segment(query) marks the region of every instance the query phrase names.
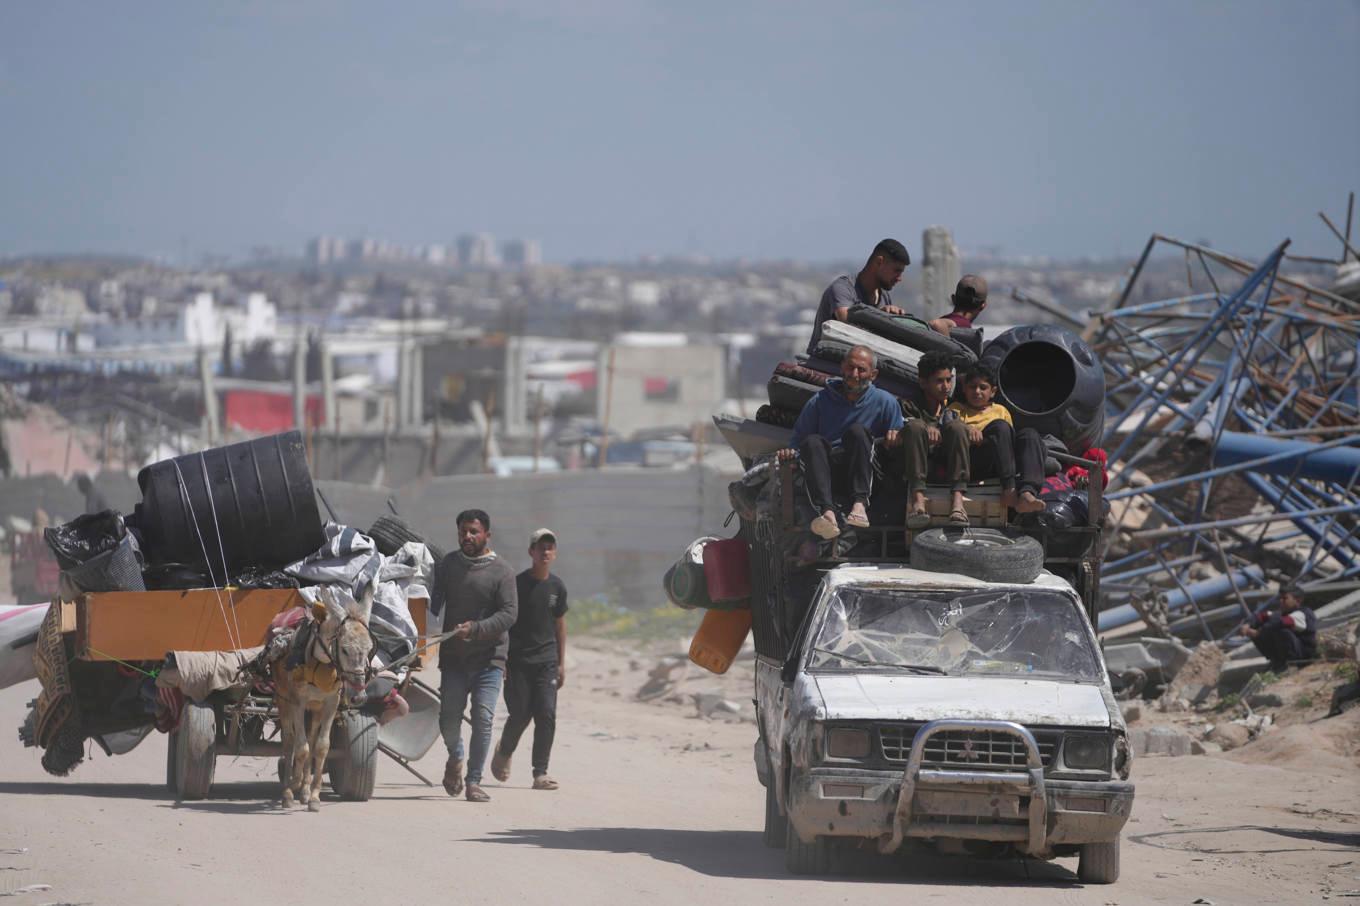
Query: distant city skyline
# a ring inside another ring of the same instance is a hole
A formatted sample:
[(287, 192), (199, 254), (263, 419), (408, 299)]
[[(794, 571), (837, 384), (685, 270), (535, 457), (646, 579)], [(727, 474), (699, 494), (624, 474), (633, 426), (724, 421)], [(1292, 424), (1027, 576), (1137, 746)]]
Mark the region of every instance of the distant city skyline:
[(549, 263), (697, 256), (719, 259), (833, 261), (860, 258), (882, 236), (898, 236), (917, 258), (925, 226), (946, 224), (964, 251), (998, 247), (1012, 257), (1105, 258), (1134, 255), (1154, 230), (1256, 258), (1288, 235), (1297, 254), (1336, 256), (1341, 247), (1315, 213), (1344, 219), (1346, 192), (1360, 189), (1359, 3), (1351, 0), (1113, 4), (1035, 3), (670, 4), (605, 0), (553, 6), (520, 0), (414, 1), (395, 10), (348, 2), (250, 0), (219, 8), (158, 2), (99, 5), (56, 2), (8, 5), (0, 19), (0, 126), (7, 138), (0, 180), (0, 254), (132, 254), (181, 264), (218, 254), (244, 261), (257, 246), (302, 252), (314, 236), (379, 237), (405, 247), (452, 241), (470, 227), (500, 237), (536, 237)]

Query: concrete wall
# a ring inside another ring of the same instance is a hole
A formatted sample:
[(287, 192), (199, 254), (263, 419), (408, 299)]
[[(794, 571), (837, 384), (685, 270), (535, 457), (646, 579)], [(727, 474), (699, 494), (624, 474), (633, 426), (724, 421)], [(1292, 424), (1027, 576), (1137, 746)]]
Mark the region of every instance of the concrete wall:
[[(560, 534), (559, 570), (573, 598), (605, 594), (624, 606), (643, 607), (665, 603), (660, 577), (690, 541), (702, 535), (732, 536), (736, 528), (722, 528), (730, 509), (725, 486), (733, 478), (702, 466), (684, 470), (630, 469), (573, 472), (500, 478), (479, 475), (438, 478), (405, 487), (392, 494), (399, 512), (417, 531), (450, 551), (456, 547), (455, 515), (465, 508), (486, 509), (492, 520), (493, 546), (519, 570), (528, 567), (528, 533), (543, 525)], [(353, 524), (365, 528), (379, 515), (387, 513), (387, 490), (318, 481), (328, 499)]]
[[(626, 436), (638, 430), (663, 426), (687, 427), (698, 422), (706, 422), (726, 395), (726, 354), (722, 346), (690, 346), (681, 347), (617, 346), (601, 350), (599, 367), (600, 383), (597, 399), (597, 415), (604, 422), (608, 392), (605, 385), (612, 381), (612, 399), (608, 401), (610, 430)], [(665, 398), (653, 385), (674, 382), (674, 398)], [(613, 374), (609, 372), (611, 351)]]

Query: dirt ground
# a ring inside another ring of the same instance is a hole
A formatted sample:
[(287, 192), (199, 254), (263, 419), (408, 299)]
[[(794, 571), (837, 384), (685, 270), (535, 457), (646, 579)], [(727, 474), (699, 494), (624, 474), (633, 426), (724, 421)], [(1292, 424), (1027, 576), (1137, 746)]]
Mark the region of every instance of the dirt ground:
[[(527, 738), (508, 785), (486, 782), (493, 801), (482, 806), (451, 799), (383, 759), (373, 801), (347, 804), (328, 798), (320, 814), (280, 811), (271, 759), (219, 759), (213, 800), (177, 805), (164, 786), (165, 738), (155, 734), (130, 754), (112, 759), (97, 754), (65, 779), (44, 774), (36, 750), (22, 748), (12, 728), (0, 734), (0, 897), (30, 885), (51, 885), (6, 902), (111, 904), (536, 902), (610, 904), (632, 896), (649, 903), (825, 903), (885, 897), (944, 903), (1124, 904), (1147, 903), (1303, 903), (1360, 896), (1360, 790), (1353, 741), (1360, 737), (1360, 710), (1322, 725), (1297, 722), (1227, 755), (1137, 759), (1133, 767), (1139, 795), (1123, 840), (1123, 876), (1117, 885), (1084, 887), (1075, 880), (1075, 859), (1046, 863), (918, 856), (870, 864), (850, 876), (810, 879), (787, 876), (781, 854), (760, 843), (763, 797), (752, 767), (753, 725), (741, 714), (719, 710), (714, 720), (699, 718), (694, 696), (710, 693), (750, 710), (749, 667), (740, 664), (722, 681), (695, 670), (664, 695), (642, 704), (635, 695), (657, 663), (656, 651), (632, 654), (619, 643), (575, 641), (561, 704), (552, 772), (563, 784), (555, 794), (529, 790)], [(0, 691), (0, 723), (18, 726), (38, 688), (32, 683)], [(438, 745), (417, 767), (437, 781), (444, 758)], [(1314, 734), (1343, 742), (1318, 746)]]

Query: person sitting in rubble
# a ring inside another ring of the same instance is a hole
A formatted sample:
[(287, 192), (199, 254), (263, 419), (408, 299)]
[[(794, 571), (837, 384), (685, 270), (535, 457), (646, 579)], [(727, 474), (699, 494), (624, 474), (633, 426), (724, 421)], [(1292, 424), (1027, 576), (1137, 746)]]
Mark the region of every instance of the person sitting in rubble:
[(1318, 656), (1317, 639), (1317, 619), (1313, 610), (1305, 606), (1303, 593), (1299, 585), (1281, 585), (1278, 596), (1279, 610), (1264, 609), (1253, 616), (1242, 630), (1261, 654), (1268, 659), (1271, 671), (1281, 674), (1291, 662), (1304, 663), (1314, 660)]
[(889, 292), (899, 282), (910, 260), (906, 247), (899, 240), (888, 238), (880, 241), (874, 248), (864, 266), (853, 279), (847, 274), (836, 278), (825, 290), (815, 316), (812, 334), (807, 349), (807, 354), (812, 355), (821, 338), (823, 324), (832, 318), (845, 323), (853, 306), (868, 305), (891, 315), (905, 314), (904, 310), (892, 304)]
[(799, 457), (803, 465), (806, 488), (817, 513), (808, 528), (823, 540), (838, 537), (840, 532), (832, 488), (832, 464), (848, 474), (852, 503), (844, 523), (854, 527), (868, 527), (867, 505), (871, 487), (874, 440), (883, 437), (887, 446), (895, 446), (904, 420), (898, 400), (872, 383), (878, 375), (876, 355), (864, 345), (851, 348), (842, 363), (840, 380), (834, 378), (805, 404), (794, 426), (790, 447), (777, 451), (779, 462)]
[(988, 285), (985, 279), (978, 275), (969, 274), (964, 276), (957, 284), (955, 292), (951, 297), (952, 311), (929, 322), (930, 326), (936, 331), (948, 336), (953, 328), (972, 328), (976, 319), (987, 306)]
[[(988, 365), (977, 361), (962, 373), (959, 397), (947, 407), (965, 427), (970, 448), (967, 469), (967, 478), (999, 478), (1002, 490), (1001, 504), (1022, 513), (1035, 512), (1045, 508), (1038, 495), (1044, 483), (1045, 449), (1041, 434), (1030, 427), (1015, 432), (1011, 412), (995, 399), (998, 386), (995, 371)], [(1017, 476), (1021, 481), (1017, 495)]]
[(906, 419), (901, 437), (904, 449), (904, 475), (908, 490), (906, 524), (909, 529), (925, 528), (930, 522), (926, 487), (931, 467), (942, 468), (951, 485), (951, 509), (949, 520), (951, 524), (966, 526), (969, 520), (964, 507), (964, 492), (969, 472), (969, 438), (967, 425), (948, 409), (955, 382), (954, 358), (942, 351), (931, 351), (923, 355), (917, 364), (919, 386), (913, 395), (901, 398), (900, 408)]

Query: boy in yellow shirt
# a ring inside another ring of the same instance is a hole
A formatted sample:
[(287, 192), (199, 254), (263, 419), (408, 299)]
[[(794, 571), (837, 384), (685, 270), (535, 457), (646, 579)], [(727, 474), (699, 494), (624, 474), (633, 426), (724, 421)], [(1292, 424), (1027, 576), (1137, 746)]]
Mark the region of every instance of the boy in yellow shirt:
[[(1044, 449), (1041, 436), (1032, 429), (1023, 429), (1016, 434), (1011, 414), (1003, 404), (994, 401), (998, 386), (995, 371), (979, 361), (963, 371), (959, 398), (949, 405), (948, 410), (965, 425), (971, 447), (969, 459), (969, 478), (998, 477), (1002, 486), (1002, 504), (1022, 513), (1044, 509), (1037, 493), (1043, 482)], [(1017, 476), (1021, 479), (1020, 494), (1016, 489)], [(1019, 447), (1019, 469), (1017, 469), (1017, 442)]]

